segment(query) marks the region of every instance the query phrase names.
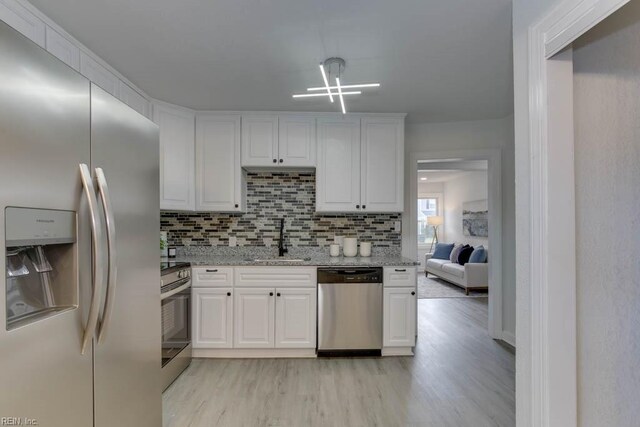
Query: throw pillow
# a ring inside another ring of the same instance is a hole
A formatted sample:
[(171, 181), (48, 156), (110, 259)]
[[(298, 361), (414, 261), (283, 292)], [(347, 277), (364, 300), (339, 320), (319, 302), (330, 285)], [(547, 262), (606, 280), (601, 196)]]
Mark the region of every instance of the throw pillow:
[(471, 263), (486, 263), (487, 261), (487, 250), (481, 245), (477, 247), (476, 247), (470, 256), (468, 262)]
[(458, 257), (460, 252), (464, 246), (463, 244), (456, 244), (451, 252), (450, 257), (451, 258), (449, 258), (452, 263), (457, 263)]
[(459, 255), (458, 260), (458, 264), (463, 265), (464, 265), (468, 262), (470, 257), (473, 252), (474, 248), (471, 246), (467, 246), (462, 249)]
[(448, 260), (450, 256), (452, 249), (453, 251), (454, 244), (438, 243), (437, 242), (432, 258), (435, 259), (439, 259)]

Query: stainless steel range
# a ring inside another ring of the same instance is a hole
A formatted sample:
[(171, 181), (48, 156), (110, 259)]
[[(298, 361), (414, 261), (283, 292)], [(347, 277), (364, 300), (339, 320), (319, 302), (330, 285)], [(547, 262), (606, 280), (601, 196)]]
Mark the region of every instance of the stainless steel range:
[(191, 333), (191, 269), (189, 263), (164, 262), (161, 265), (161, 294), (162, 316), (162, 377), (163, 389), (167, 388), (191, 363), (192, 354)]

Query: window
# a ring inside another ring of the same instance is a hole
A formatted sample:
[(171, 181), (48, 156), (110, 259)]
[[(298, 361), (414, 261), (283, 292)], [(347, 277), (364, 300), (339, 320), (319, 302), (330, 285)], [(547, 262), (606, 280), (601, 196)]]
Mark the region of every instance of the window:
[(439, 214), (439, 197), (426, 197), (424, 198), (419, 198), (417, 206), (418, 214), (417, 213), (418, 223), (418, 245), (429, 245), (433, 238), (434, 232), (433, 227), (427, 224), (427, 217), (434, 216)]

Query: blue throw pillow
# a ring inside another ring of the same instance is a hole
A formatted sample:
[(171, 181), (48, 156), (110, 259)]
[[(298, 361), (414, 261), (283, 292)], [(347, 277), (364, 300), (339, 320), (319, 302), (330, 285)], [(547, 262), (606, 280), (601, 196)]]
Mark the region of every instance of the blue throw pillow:
[(432, 259), (438, 259), (449, 260), (450, 254), (454, 247), (454, 244), (438, 243), (437, 242), (434, 252), (432, 256)]
[(479, 246), (474, 249), (474, 250), (469, 258), (468, 262), (471, 263), (486, 263), (487, 261), (487, 251), (483, 246)]

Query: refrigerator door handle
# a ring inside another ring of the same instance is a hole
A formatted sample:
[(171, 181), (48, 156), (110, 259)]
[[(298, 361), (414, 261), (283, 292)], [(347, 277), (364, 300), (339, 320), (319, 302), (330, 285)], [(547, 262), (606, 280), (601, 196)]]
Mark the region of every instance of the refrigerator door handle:
[(93, 181), (89, 168), (86, 164), (79, 164), (79, 168), (84, 191), (86, 196), (90, 212), (92, 236), (92, 261), (93, 263), (92, 294), (87, 323), (84, 330), (81, 350), (81, 354), (84, 354), (94, 335), (99, 315), (99, 305), (102, 292), (104, 273), (104, 269), (102, 257), (98, 256), (100, 249), (103, 237), (100, 220), (97, 211), (97, 199), (94, 188)]
[(95, 171), (97, 179), (99, 194), (103, 205), (107, 236), (108, 261), (107, 280), (107, 291), (102, 320), (101, 320), (97, 336), (99, 344), (103, 343), (105, 339), (113, 312), (113, 308), (115, 301), (115, 295), (117, 279), (117, 261), (116, 257), (115, 226), (115, 221), (108, 186), (104, 172), (102, 168), (96, 168)]

